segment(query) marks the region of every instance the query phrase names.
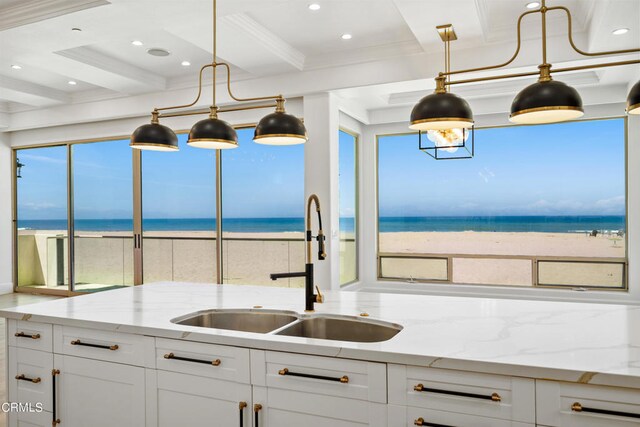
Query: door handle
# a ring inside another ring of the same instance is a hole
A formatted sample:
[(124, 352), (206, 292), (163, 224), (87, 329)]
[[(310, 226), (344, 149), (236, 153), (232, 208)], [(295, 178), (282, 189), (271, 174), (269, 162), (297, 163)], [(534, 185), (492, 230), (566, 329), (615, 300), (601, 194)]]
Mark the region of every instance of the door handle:
[(254, 404), (254, 427), (259, 427), (259, 413), (262, 409), (262, 405), (260, 404)]
[(61, 422), (57, 415), (57, 393), (56, 380), (56, 376), (60, 374), (60, 370), (54, 368), (52, 371), (52, 426), (54, 427)]
[(243, 401), (242, 401), (240, 402), (239, 403), (239, 426), (242, 427), (244, 426), (244, 410), (247, 406), (247, 403)]
[(289, 368), (284, 368), (280, 370), (279, 369), (278, 374), (284, 376), (295, 376), (299, 377), (317, 379), (329, 381), (333, 381), (343, 383), (349, 383), (349, 378), (346, 374), (341, 377), (333, 377), (317, 375), (300, 373), (292, 372), (287, 369)]

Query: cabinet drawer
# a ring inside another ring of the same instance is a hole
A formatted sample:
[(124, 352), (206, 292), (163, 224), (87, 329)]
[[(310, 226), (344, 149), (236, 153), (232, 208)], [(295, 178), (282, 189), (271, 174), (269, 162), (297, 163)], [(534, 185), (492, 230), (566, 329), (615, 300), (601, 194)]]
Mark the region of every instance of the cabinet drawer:
[(8, 388), (11, 401), (23, 403), (31, 403), (34, 407), (38, 403), (42, 405), (41, 409), (48, 411), (52, 411), (52, 383), (53, 353), (20, 348), (9, 346), (8, 351)]
[(388, 416), (388, 427), (413, 427), (417, 425), (445, 427), (535, 427), (535, 424), (509, 420), (476, 416), (472, 415), (448, 412), (430, 409), (403, 406), (389, 405)]
[(537, 405), (537, 415), (538, 423), (550, 426), (573, 427), (621, 427), (640, 426), (640, 390), (548, 381), (536, 381)]
[(389, 364), (389, 403), (397, 405), (410, 406), (440, 411), (445, 411), (484, 417), (531, 423), (535, 423), (535, 380), (442, 369)]
[(154, 357), (154, 338), (130, 334), (54, 325), (54, 349), (55, 353), (140, 366), (153, 367)]
[(243, 383), (250, 383), (250, 374), (249, 349), (169, 339), (156, 338), (156, 365), (157, 369), (214, 378)]
[(301, 393), (297, 391), (272, 388), (253, 387), (253, 402), (262, 406), (258, 415), (259, 427), (360, 427), (387, 427), (387, 405), (368, 401), (309, 393)]
[(40, 412), (32, 411), (34, 412), (13, 412), (8, 414), (9, 422), (9, 427), (52, 427), (52, 413), (44, 411)]
[(52, 324), (38, 323), (28, 321), (8, 319), (8, 345), (18, 347), (49, 352), (52, 352)]
[(252, 350), (251, 356), (252, 370), (252, 384), (282, 389), (363, 400), (374, 402), (386, 403), (386, 364), (335, 358), (266, 351)]

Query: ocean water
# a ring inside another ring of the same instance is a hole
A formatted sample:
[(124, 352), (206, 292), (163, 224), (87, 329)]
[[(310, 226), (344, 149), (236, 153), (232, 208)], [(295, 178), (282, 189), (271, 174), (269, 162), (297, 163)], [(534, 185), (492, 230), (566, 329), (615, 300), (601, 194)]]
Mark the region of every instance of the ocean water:
[[(461, 216), (457, 217), (380, 217), (380, 232), (441, 231), (526, 232), (580, 233), (593, 230), (606, 231), (626, 230), (625, 216)], [(304, 230), (304, 218), (228, 218), (223, 220), (223, 230), (227, 232), (287, 232)], [(149, 231), (215, 231), (215, 218), (179, 218), (177, 219), (143, 219), (143, 229)], [(76, 219), (75, 224), (76, 231), (123, 231), (132, 230), (132, 220), (122, 219), (107, 220), (103, 219)], [(18, 220), (18, 227), (24, 229), (49, 230), (66, 230), (66, 218), (57, 220)], [(340, 218), (341, 231), (352, 232), (354, 228), (354, 218)]]

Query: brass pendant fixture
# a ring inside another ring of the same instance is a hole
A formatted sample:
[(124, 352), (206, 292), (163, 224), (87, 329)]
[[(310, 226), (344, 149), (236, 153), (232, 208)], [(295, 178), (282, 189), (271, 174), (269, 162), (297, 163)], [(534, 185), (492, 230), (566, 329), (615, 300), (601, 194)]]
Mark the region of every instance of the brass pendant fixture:
[[(187, 142), (190, 146), (208, 149), (231, 149), (238, 147), (238, 138), (236, 132), (230, 124), (218, 118), (218, 113), (275, 107), (275, 111), (261, 119), (256, 128), (254, 139), (256, 143), (272, 145), (289, 145), (305, 143), (308, 139), (305, 125), (296, 117), (286, 113), (284, 108), (285, 98), (281, 95), (247, 98), (238, 98), (232, 93), (230, 84), (231, 76), (230, 66), (226, 63), (217, 61), (217, 0), (213, 0), (213, 55), (212, 62), (201, 67), (199, 74), (197, 97), (193, 102), (183, 105), (155, 108), (152, 113), (151, 123), (139, 127), (132, 134), (130, 144), (131, 148), (161, 151), (178, 151), (178, 140), (176, 134), (168, 127), (160, 124), (160, 118), (205, 114), (209, 114), (207, 118), (196, 123), (191, 129)], [(169, 111), (163, 114), (161, 111), (186, 109), (194, 106), (200, 99), (202, 92), (202, 74), (208, 68), (212, 68), (213, 79), (212, 88), (212, 104), (207, 110), (187, 111)], [(218, 107), (216, 103), (216, 77), (218, 66), (226, 70), (227, 83), (226, 88), (231, 99), (241, 103), (252, 103), (242, 106)]]
[[(445, 83), (448, 77), (438, 76), (436, 80), (436, 89), (434, 93), (422, 98), (412, 111), (410, 128), (418, 131), (418, 149), (437, 160), (468, 159), (474, 157), (474, 122), (471, 108), (465, 100), (447, 91)], [(449, 24), (436, 27), (445, 45), (444, 63), (446, 72), (450, 71), (451, 54), (450, 43), (457, 39), (453, 26)], [(470, 146), (466, 144), (471, 133)], [(424, 133), (427, 138), (422, 138)]]
[[(566, 13), (568, 25), (568, 37), (571, 47), (579, 54), (585, 56), (595, 56), (632, 53), (639, 53), (640, 49), (631, 49), (601, 52), (584, 52), (575, 45), (572, 35), (572, 17), (568, 8), (562, 6), (546, 7), (546, 0), (541, 0), (540, 9), (526, 11), (519, 16), (517, 23), (517, 47), (512, 57), (505, 62), (497, 65), (451, 71), (447, 60), (445, 70), (436, 77), (436, 92), (421, 99), (411, 113), (410, 128), (422, 131), (439, 130), (455, 127), (467, 128), (473, 125), (472, 113), (466, 102), (461, 98), (446, 91), (447, 87), (458, 84), (539, 75), (539, 80), (521, 91), (514, 99), (511, 108), (510, 121), (519, 124), (530, 124), (553, 123), (576, 119), (584, 114), (581, 98), (577, 91), (569, 86), (552, 78), (552, 74), (580, 70), (636, 64), (640, 64), (640, 60), (630, 60), (555, 69), (547, 61), (546, 13), (558, 10)], [(452, 75), (463, 74), (502, 68), (512, 63), (518, 56), (521, 46), (521, 23), (524, 16), (540, 13), (542, 18), (542, 62), (537, 71), (482, 77), (453, 81), (449, 80)], [(631, 90), (628, 96), (626, 110), (628, 114), (640, 114), (640, 81)], [(439, 26), (438, 30), (442, 38), (442, 29), (448, 26)]]

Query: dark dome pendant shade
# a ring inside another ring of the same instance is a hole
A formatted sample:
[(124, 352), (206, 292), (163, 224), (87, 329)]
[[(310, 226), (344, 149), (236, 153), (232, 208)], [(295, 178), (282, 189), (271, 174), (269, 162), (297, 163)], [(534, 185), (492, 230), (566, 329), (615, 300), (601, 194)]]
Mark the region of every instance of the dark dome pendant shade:
[(583, 116), (584, 112), (581, 97), (575, 89), (561, 82), (553, 80), (550, 75), (550, 65), (545, 64), (540, 66), (540, 78), (537, 82), (526, 87), (515, 96), (511, 108), (510, 121), (517, 124), (540, 124), (561, 122), (576, 119)]
[(139, 127), (132, 133), (130, 140), (130, 147), (137, 149), (141, 149), (157, 151), (178, 151), (178, 139), (175, 133), (170, 128), (160, 124), (158, 118), (158, 112), (152, 113), (152, 120), (150, 124), (146, 124)]
[(276, 101), (276, 111), (263, 117), (256, 126), (253, 141), (259, 144), (270, 145), (293, 145), (305, 143), (308, 139), (307, 132), (305, 127), (301, 120), (294, 116), (286, 113), (284, 107), (284, 98), (278, 98)]
[(627, 98), (626, 109), (627, 114), (640, 115), (640, 81), (638, 81), (631, 89)]
[(208, 149), (230, 149), (238, 147), (238, 138), (235, 129), (229, 123), (217, 118), (217, 107), (210, 107), (210, 114), (208, 118), (198, 122), (192, 127), (188, 137), (187, 144), (193, 147)]
[(433, 93), (422, 98), (414, 107), (411, 113), (409, 129), (421, 131), (434, 130), (445, 130), (455, 128), (471, 128), (474, 123), (472, 110), (467, 102), (460, 97), (454, 94), (446, 92), (444, 84), (444, 78), (438, 77), (436, 80), (436, 91)]

